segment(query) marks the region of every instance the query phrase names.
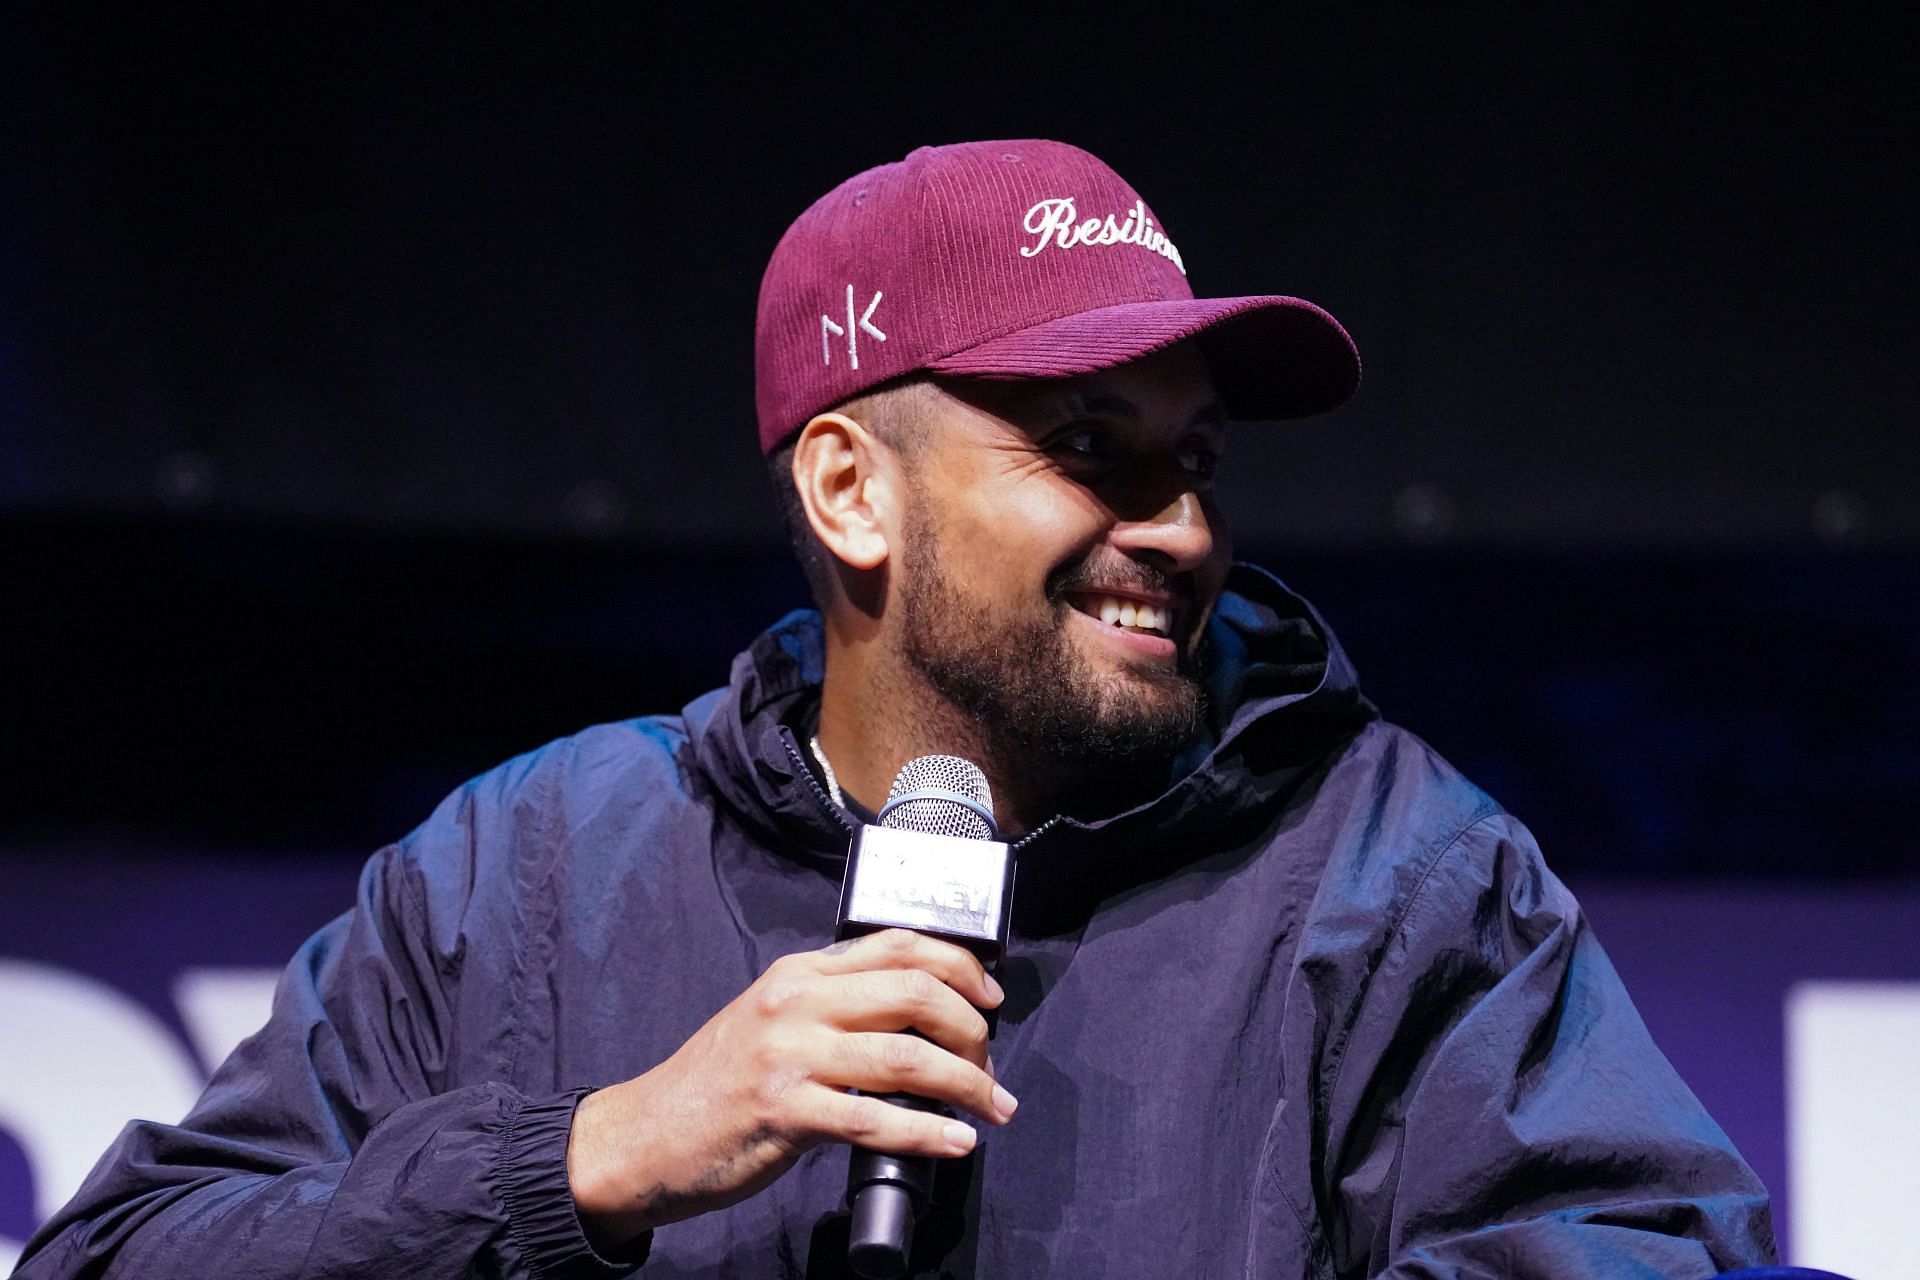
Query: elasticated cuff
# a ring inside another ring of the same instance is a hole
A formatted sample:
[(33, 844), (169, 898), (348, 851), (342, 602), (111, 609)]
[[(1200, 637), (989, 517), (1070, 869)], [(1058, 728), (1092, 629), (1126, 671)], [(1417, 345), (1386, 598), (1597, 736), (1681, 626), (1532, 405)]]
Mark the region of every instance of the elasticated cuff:
[(647, 1258), (653, 1233), (647, 1231), (617, 1251), (596, 1250), (579, 1219), (567, 1172), (567, 1153), (574, 1108), (591, 1089), (582, 1088), (545, 1098), (526, 1100), (507, 1117), (498, 1157), (500, 1182), (508, 1214), (508, 1231), (535, 1275), (543, 1280), (604, 1280), (631, 1275)]

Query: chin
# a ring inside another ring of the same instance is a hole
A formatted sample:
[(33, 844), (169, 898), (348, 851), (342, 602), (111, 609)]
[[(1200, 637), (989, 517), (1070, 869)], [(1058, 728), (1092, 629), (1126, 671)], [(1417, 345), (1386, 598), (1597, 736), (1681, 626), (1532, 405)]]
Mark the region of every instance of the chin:
[(1081, 754), (1102, 762), (1125, 763), (1171, 758), (1199, 733), (1205, 722), (1206, 698), (1200, 683), (1182, 671), (1111, 667), (1081, 682), (1081, 692), (1093, 695), (1080, 706), (1050, 719), (1060, 735), (1055, 747), (1064, 748), (1070, 743)]

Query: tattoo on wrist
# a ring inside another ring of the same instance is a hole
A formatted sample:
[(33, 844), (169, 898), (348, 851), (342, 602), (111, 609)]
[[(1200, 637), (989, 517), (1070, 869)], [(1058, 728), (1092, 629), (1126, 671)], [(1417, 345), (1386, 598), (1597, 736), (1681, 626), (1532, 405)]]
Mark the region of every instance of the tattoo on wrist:
[(690, 1186), (678, 1189), (670, 1187), (663, 1181), (656, 1181), (653, 1186), (635, 1196), (627, 1213), (629, 1217), (648, 1224), (647, 1229), (692, 1217), (715, 1207), (714, 1195), (734, 1185), (737, 1165), (756, 1155), (756, 1148), (769, 1143), (785, 1146), (771, 1126), (760, 1125), (744, 1135), (736, 1151), (726, 1156), (715, 1166), (697, 1176)]

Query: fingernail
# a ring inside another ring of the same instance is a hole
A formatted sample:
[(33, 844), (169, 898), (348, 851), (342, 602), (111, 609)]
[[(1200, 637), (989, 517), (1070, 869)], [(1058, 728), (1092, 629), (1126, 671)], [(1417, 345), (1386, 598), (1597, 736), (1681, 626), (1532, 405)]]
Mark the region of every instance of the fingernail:
[(943, 1135), (951, 1145), (963, 1152), (971, 1150), (975, 1144), (976, 1138), (975, 1132), (968, 1126), (957, 1121), (950, 1121), (943, 1126)]
[(996, 1084), (993, 1091), (993, 1100), (996, 1108), (1003, 1118), (1010, 1118), (1018, 1105), (1017, 1099), (1003, 1086)]
[(990, 998), (995, 1005), (1004, 1001), (1004, 990), (991, 974), (985, 974), (985, 984)]

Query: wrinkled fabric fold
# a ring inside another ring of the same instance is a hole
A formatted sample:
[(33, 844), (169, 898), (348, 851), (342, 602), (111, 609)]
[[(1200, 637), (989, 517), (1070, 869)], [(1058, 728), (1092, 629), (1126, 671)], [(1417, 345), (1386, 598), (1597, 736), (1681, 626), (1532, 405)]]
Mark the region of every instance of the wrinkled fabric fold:
[(644, 1232), (619, 1250), (598, 1250), (587, 1237), (573, 1201), (567, 1171), (567, 1150), (575, 1107), (588, 1090), (583, 1088), (520, 1105), (510, 1117), (503, 1133), (495, 1173), (509, 1211), (509, 1227), (534, 1273), (549, 1280), (606, 1280), (630, 1275), (644, 1263), (651, 1247), (652, 1231)]

